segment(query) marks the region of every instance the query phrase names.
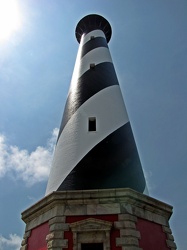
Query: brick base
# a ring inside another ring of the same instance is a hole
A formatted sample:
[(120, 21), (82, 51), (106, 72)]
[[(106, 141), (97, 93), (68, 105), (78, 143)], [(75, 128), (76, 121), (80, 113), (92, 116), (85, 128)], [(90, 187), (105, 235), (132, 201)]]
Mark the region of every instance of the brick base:
[[(172, 250), (177, 249), (169, 225), (169, 219), (172, 213), (172, 207), (169, 205), (127, 188), (123, 189), (90, 190), (55, 192), (47, 196), (37, 203), (22, 213), (22, 218), (26, 224), (26, 228), (22, 245), (21, 250), (60, 250), (64, 249), (71, 250), (81, 250), (81, 244), (86, 243), (103, 243), (103, 250), (155, 250), (153, 249)], [(32, 234), (37, 235), (38, 247), (33, 248), (32, 243)], [(45, 236), (41, 228), (48, 224), (49, 231)]]

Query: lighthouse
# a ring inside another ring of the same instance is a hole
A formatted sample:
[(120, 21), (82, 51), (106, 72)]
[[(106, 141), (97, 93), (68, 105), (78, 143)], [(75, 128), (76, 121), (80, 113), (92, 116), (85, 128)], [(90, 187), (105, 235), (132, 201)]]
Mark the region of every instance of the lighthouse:
[(142, 193), (147, 193), (146, 184), (140, 160), (128, 116), (108, 46), (111, 37), (112, 31), (110, 24), (106, 19), (98, 15), (89, 15), (81, 19), (77, 25), (75, 33), (77, 41), (80, 43), (78, 53), (67, 99), (61, 124), (46, 192), (46, 195), (54, 191), (73, 190), (103, 189), (110, 188), (131, 188)]
[(125, 105), (108, 46), (112, 32), (109, 22), (100, 15), (93, 14), (84, 17), (77, 25), (75, 33), (79, 46), (77, 57), (60, 127), (45, 195), (42, 199), (22, 213), (22, 218), (26, 225), (22, 243), (21, 250), (151, 250), (175, 250), (176, 246), (169, 223), (172, 212), (172, 206), (148, 196), (145, 178)]

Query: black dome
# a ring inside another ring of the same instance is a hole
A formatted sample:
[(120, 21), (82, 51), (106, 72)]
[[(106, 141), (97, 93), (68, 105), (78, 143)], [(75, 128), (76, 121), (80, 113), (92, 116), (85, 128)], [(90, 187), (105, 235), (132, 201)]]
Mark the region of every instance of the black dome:
[(112, 31), (111, 27), (108, 21), (103, 17), (99, 15), (95, 14), (90, 14), (81, 19), (77, 25), (75, 32), (76, 37), (78, 42), (80, 43), (81, 36), (85, 33), (86, 34), (93, 30), (99, 29), (103, 31), (106, 37), (107, 42), (109, 42), (111, 37)]

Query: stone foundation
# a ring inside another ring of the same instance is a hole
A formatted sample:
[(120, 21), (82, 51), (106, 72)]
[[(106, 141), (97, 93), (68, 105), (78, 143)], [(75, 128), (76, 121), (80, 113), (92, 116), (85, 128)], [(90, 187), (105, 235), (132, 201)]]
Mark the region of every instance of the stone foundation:
[(22, 218), (26, 225), (24, 237), (22, 244), (21, 250), (60, 250), (64, 249), (71, 250), (81, 250), (84, 244), (91, 244), (102, 243), (103, 250), (156, 250), (160, 249), (165, 250), (173, 250), (177, 249), (172, 234), (169, 224), (169, 219), (172, 213), (172, 207), (169, 205), (147, 196), (127, 188), (123, 189), (88, 190), (74, 191), (53, 192), (22, 213)]

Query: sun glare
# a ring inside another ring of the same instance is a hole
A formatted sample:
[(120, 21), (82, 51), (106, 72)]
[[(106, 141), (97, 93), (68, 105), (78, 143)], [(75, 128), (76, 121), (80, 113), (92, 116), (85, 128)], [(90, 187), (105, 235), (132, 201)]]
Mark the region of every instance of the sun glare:
[(0, 41), (8, 39), (11, 35), (21, 27), (21, 18), (18, 3), (16, 0), (0, 0)]

